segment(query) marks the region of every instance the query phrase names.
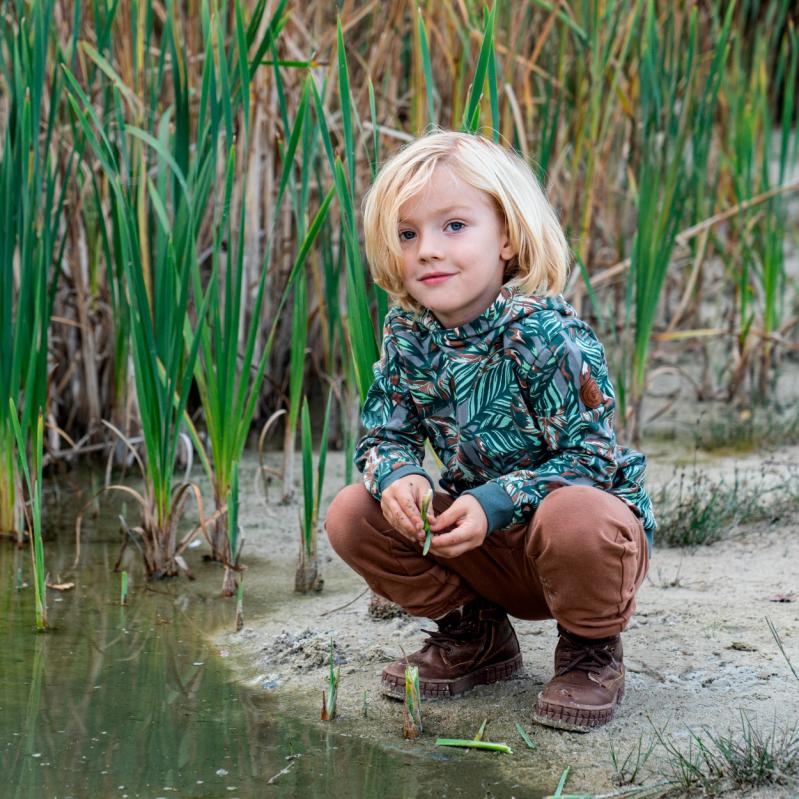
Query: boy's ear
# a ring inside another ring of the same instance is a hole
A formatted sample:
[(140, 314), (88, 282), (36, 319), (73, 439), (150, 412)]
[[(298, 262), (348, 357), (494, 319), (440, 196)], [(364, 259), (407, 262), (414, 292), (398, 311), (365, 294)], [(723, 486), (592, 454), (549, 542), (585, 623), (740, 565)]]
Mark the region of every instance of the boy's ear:
[(503, 233), (503, 239), (499, 254), (501, 259), (505, 261), (509, 261), (518, 254), (513, 246), (508, 233), (507, 226), (505, 226)]

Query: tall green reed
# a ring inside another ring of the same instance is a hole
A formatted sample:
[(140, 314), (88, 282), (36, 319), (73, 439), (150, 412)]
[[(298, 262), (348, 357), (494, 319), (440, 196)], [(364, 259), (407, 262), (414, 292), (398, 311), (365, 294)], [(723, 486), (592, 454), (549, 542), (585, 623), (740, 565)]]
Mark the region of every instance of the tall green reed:
[[(21, 542), (21, 506), (15, 484), (14, 447), (14, 424), (19, 424), (24, 441), (31, 436), (35, 418), (47, 408), (47, 386), (48, 332), (57, 277), (65, 240), (61, 233), (65, 195), (77, 151), (62, 157), (60, 174), (54, 133), (61, 104), (62, 82), (57, 75), (50, 80), (50, 73), (63, 58), (59, 47), (50, 43), (52, 9), (49, 4), (34, 4), (30, 9), (20, 0), (12, 4), (19, 21), (15, 26), (4, 14), (0, 17), (0, 73), (6, 94), (6, 116), (0, 160), (0, 534), (12, 534)], [(21, 418), (9, 416), (10, 400), (21, 409)]]
[[(774, 336), (779, 334), (784, 311), (785, 270), (783, 244), (786, 237), (786, 198), (779, 194), (771, 195), (763, 205), (748, 205), (748, 200), (783, 185), (791, 159), (791, 140), (799, 143), (799, 135), (791, 128), (795, 106), (797, 60), (799, 41), (795, 30), (786, 25), (787, 1), (783, 0), (766, 6), (764, 24), (755, 26), (754, 35), (743, 47), (740, 37), (735, 40), (729, 67), (725, 76), (725, 91), (730, 108), (724, 144), (725, 165), (730, 174), (735, 202), (740, 208), (731, 228), (740, 252), (729, 260), (729, 272), (735, 295), (734, 313), (736, 320), (736, 359), (730, 372), (729, 395), (734, 397), (750, 373), (750, 394), (753, 401), (767, 400), (774, 364)], [(739, 28), (743, 28), (749, 14), (758, 12), (758, 6), (745, 3)], [(777, 108), (775, 100), (782, 95), (782, 104)], [(779, 127), (775, 130), (775, 117), (779, 117)]]
[[(661, 295), (691, 188), (690, 179), (693, 169), (702, 169), (701, 157), (708, 152), (702, 143), (712, 132), (711, 120), (717, 96), (719, 72), (710, 76), (710, 88), (701, 98), (705, 105), (699, 106), (699, 52), (696, 8), (684, 19), (673, 17), (658, 21), (653, 0), (648, 0), (644, 14), (643, 31), (639, 44), (639, 81), (641, 121), (638, 148), (640, 160), (635, 176), (637, 219), (631, 253), (630, 272), (626, 290), (625, 328), (632, 329), (632, 341), (625, 353), (625, 368), (618, 385), (621, 416), (633, 440), (640, 437), (642, 426), (642, 403), (647, 381), (647, 368), (652, 335), (661, 301)], [(719, 70), (726, 56), (732, 5), (721, 34), (715, 44)], [(693, 165), (689, 157), (691, 134), (693, 143), (692, 155), (701, 162)]]
[(30, 503), (28, 522), (35, 600), (35, 618), (36, 630), (40, 632), (47, 630), (46, 579), (42, 533), (42, 468), (43, 446), (43, 412), (39, 411), (32, 433), (31, 442), (31, 466), (29, 468), (26, 441), (19, 420), (17, 409), (13, 400), (9, 398), (9, 416), (15, 437), (18, 467), (24, 479)]
[[(310, 86), (312, 79), (310, 75), (305, 80), (294, 126), (290, 123), (285, 87), (275, 51), (274, 62), (274, 79), (277, 89), (280, 114), (284, 129), (293, 133), (292, 140), (296, 148), (298, 133), (302, 140), (302, 154), (298, 165), (299, 173), (297, 177), (292, 161), (294, 152), (286, 153), (280, 148), (284, 167), (283, 176), (288, 179), (288, 189), (297, 241), (302, 242), (306, 234), (310, 187), (317, 160), (317, 131), (310, 115), (306, 115)], [(289, 405), (285, 420), (283, 451), (283, 502), (289, 502), (294, 496), (294, 467), (295, 441), (304, 381), (309, 320), (308, 315), (308, 276), (304, 270), (294, 278), (293, 287), (291, 342), (289, 373)], [(285, 190), (286, 184), (283, 180), (280, 188)]]
[[(238, 569), (240, 552), (237, 526), (238, 466), (250, 427), (270, 350), (269, 346), (256, 356), (256, 343), (264, 295), (269, 250), (268, 246), (248, 319), (245, 301), (246, 202), (240, 193), (238, 219), (232, 212), (237, 172), (236, 123), (240, 121), (243, 132), (243, 174), (249, 169), (250, 82), (258, 63), (247, 58), (262, 17), (255, 15), (245, 28), (239, 4), (235, 4), (235, 33), (228, 44), (221, 16), (202, 16), (207, 52), (212, 52), (215, 58), (205, 60), (202, 84), (202, 100), (197, 125), (198, 134), (211, 159), (221, 140), (229, 148), (222, 201), (212, 212), (214, 234), (211, 249), (212, 274), (207, 316), (199, 318), (201, 345), (194, 371), (208, 435), (208, 454), (188, 418), (187, 425), (213, 486), (217, 518), (211, 539), (212, 557), (224, 563), (223, 594), (232, 596), (235, 592), (234, 570)], [(283, 24), (285, 1), (278, 5), (255, 52), (265, 53)], [(202, 294), (203, 273), (200, 263), (195, 261), (192, 276), (196, 297)], [(296, 135), (290, 137), (288, 163), (292, 161), (296, 145)], [(276, 200), (278, 208), (285, 188), (285, 175)], [(216, 172), (216, 163), (209, 163), (207, 170)], [(191, 336), (190, 326), (186, 325), (187, 343)], [(243, 336), (244, 350), (240, 351)]]
[[(138, 105), (111, 66), (91, 47), (83, 49), (114, 82), (115, 128), (106, 126), (73, 74), (65, 68), (73, 113), (111, 187), (110, 210), (116, 255), (122, 262), (131, 323), (131, 347), (145, 453), (145, 489), (138, 497), (142, 508), (141, 543), (148, 575), (167, 576), (187, 568), (181, 554), (187, 542), (177, 540), (177, 520), (190, 490), (200, 502), (199, 490), (187, 483), (173, 486), (176, 450), (200, 341), (198, 326), (190, 323), (191, 280), (198, 256), (198, 235), (212, 188), (215, 143), (200, 142), (193, 160), (190, 156), (191, 122), (188, 112), (189, 87), (182, 66), (185, 62), (175, 30), (175, 9), (169, 1), (157, 58), (142, 53), (141, 69), (169, 82), (174, 96), (175, 120), (170, 109), (152, 121), (152, 132), (127, 121), (122, 109), (127, 102), (136, 114)], [(203, 318), (211, 292), (195, 298), (198, 320)], [(132, 20), (141, 22), (139, 5), (131, 3)], [(167, 50), (173, 62), (167, 78), (164, 66)], [(206, 58), (214, 59), (210, 41), (206, 40)], [(188, 342), (184, 338), (187, 325), (191, 331)], [(153, 18), (146, 18), (152, 31)]]
[(321, 590), (322, 584), (321, 572), (318, 557), (318, 537), (319, 513), (324, 482), (329, 424), (333, 395), (331, 390), (328, 397), (321, 434), (317, 467), (315, 481), (313, 470), (313, 445), (310, 415), (307, 397), (303, 399), (301, 432), (302, 438), (303, 488), (303, 511), (301, 519), (301, 541), (299, 562), (295, 577), (295, 590), (302, 593)]
[[(335, 330), (341, 349), (343, 385), (339, 392), (339, 403), (345, 448), (345, 481), (352, 481), (352, 459), (357, 429), (357, 411), (371, 383), (373, 363), (379, 358), (377, 336), (371, 308), (381, 319), (387, 309), (387, 294), (376, 285), (367, 285), (365, 264), (361, 255), (358, 227), (356, 178), (359, 153), (356, 149), (354, 127), (362, 128), (351, 92), (349, 71), (341, 21), (337, 19), (336, 67), (338, 95), (341, 111), (341, 140), (338, 155), (334, 151), (324, 98), (327, 86), (321, 92), (314, 81), (312, 88), (316, 122), (338, 201), (339, 212), (338, 239), (340, 243), (338, 264), (325, 257), (325, 294), (330, 312), (330, 329)], [(378, 157), (377, 138), (372, 136), (373, 145), (369, 160), (373, 175)], [(346, 304), (340, 308), (338, 297), (342, 270), (344, 277)], [(375, 99), (370, 83), (370, 96)]]

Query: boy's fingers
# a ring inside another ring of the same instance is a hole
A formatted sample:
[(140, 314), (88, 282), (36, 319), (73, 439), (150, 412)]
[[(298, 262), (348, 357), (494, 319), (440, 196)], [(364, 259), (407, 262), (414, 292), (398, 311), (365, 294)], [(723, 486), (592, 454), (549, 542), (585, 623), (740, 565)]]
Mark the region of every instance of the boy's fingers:
[(407, 535), (414, 535), (415, 530), (415, 526), (412, 521), (408, 517), (400, 504), (397, 500), (389, 500), (387, 508), (384, 515), (389, 523), (394, 527)]
[(460, 512), (453, 506), (450, 507), (431, 520), (431, 529), (439, 530), (456, 523), (460, 517)]
[(439, 534), (434, 540), (437, 548), (442, 549), (447, 549), (447, 548), (463, 542), (464, 537), (460, 528), (456, 528), (446, 533)]

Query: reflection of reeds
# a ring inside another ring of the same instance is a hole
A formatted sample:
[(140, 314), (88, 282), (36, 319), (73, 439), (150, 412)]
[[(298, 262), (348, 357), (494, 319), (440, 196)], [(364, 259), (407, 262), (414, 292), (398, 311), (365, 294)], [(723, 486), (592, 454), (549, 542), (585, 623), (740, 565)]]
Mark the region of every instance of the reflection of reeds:
[(128, 588), (128, 572), (124, 570), (120, 573), (120, 605), (124, 606), (127, 604)]

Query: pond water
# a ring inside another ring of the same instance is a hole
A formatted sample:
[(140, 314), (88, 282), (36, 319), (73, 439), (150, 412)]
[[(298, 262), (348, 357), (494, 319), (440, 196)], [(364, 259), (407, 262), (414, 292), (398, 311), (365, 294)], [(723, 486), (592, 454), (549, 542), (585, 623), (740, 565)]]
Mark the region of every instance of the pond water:
[[(133, 573), (128, 607), (119, 606), (119, 575), (112, 572), (120, 540), (110, 518), (101, 522), (93, 541), (83, 541), (80, 569), (73, 571), (74, 548), (67, 504), (58, 509), (65, 519), (59, 536), (46, 542), (46, 557), (51, 583), (67, 578), (76, 586), (64, 592), (48, 590), (49, 633), (35, 634), (29, 553), (0, 540), (0, 794), (4, 797), (61, 799), (146, 797), (150, 799), (277, 797), (536, 797), (544, 794), (519, 785), (500, 772), (496, 759), (503, 755), (462, 752), (412, 752), (399, 741), (392, 748), (337, 734), (334, 727), (298, 718), (279, 696), (247, 689), (231, 681), (224, 662), (206, 642), (205, 633), (233, 622), (233, 602), (218, 597), (219, 571), (211, 566), (197, 565), (198, 580), (146, 584), (137, 568)], [(255, 610), (256, 597), (248, 597), (248, 609)]]

